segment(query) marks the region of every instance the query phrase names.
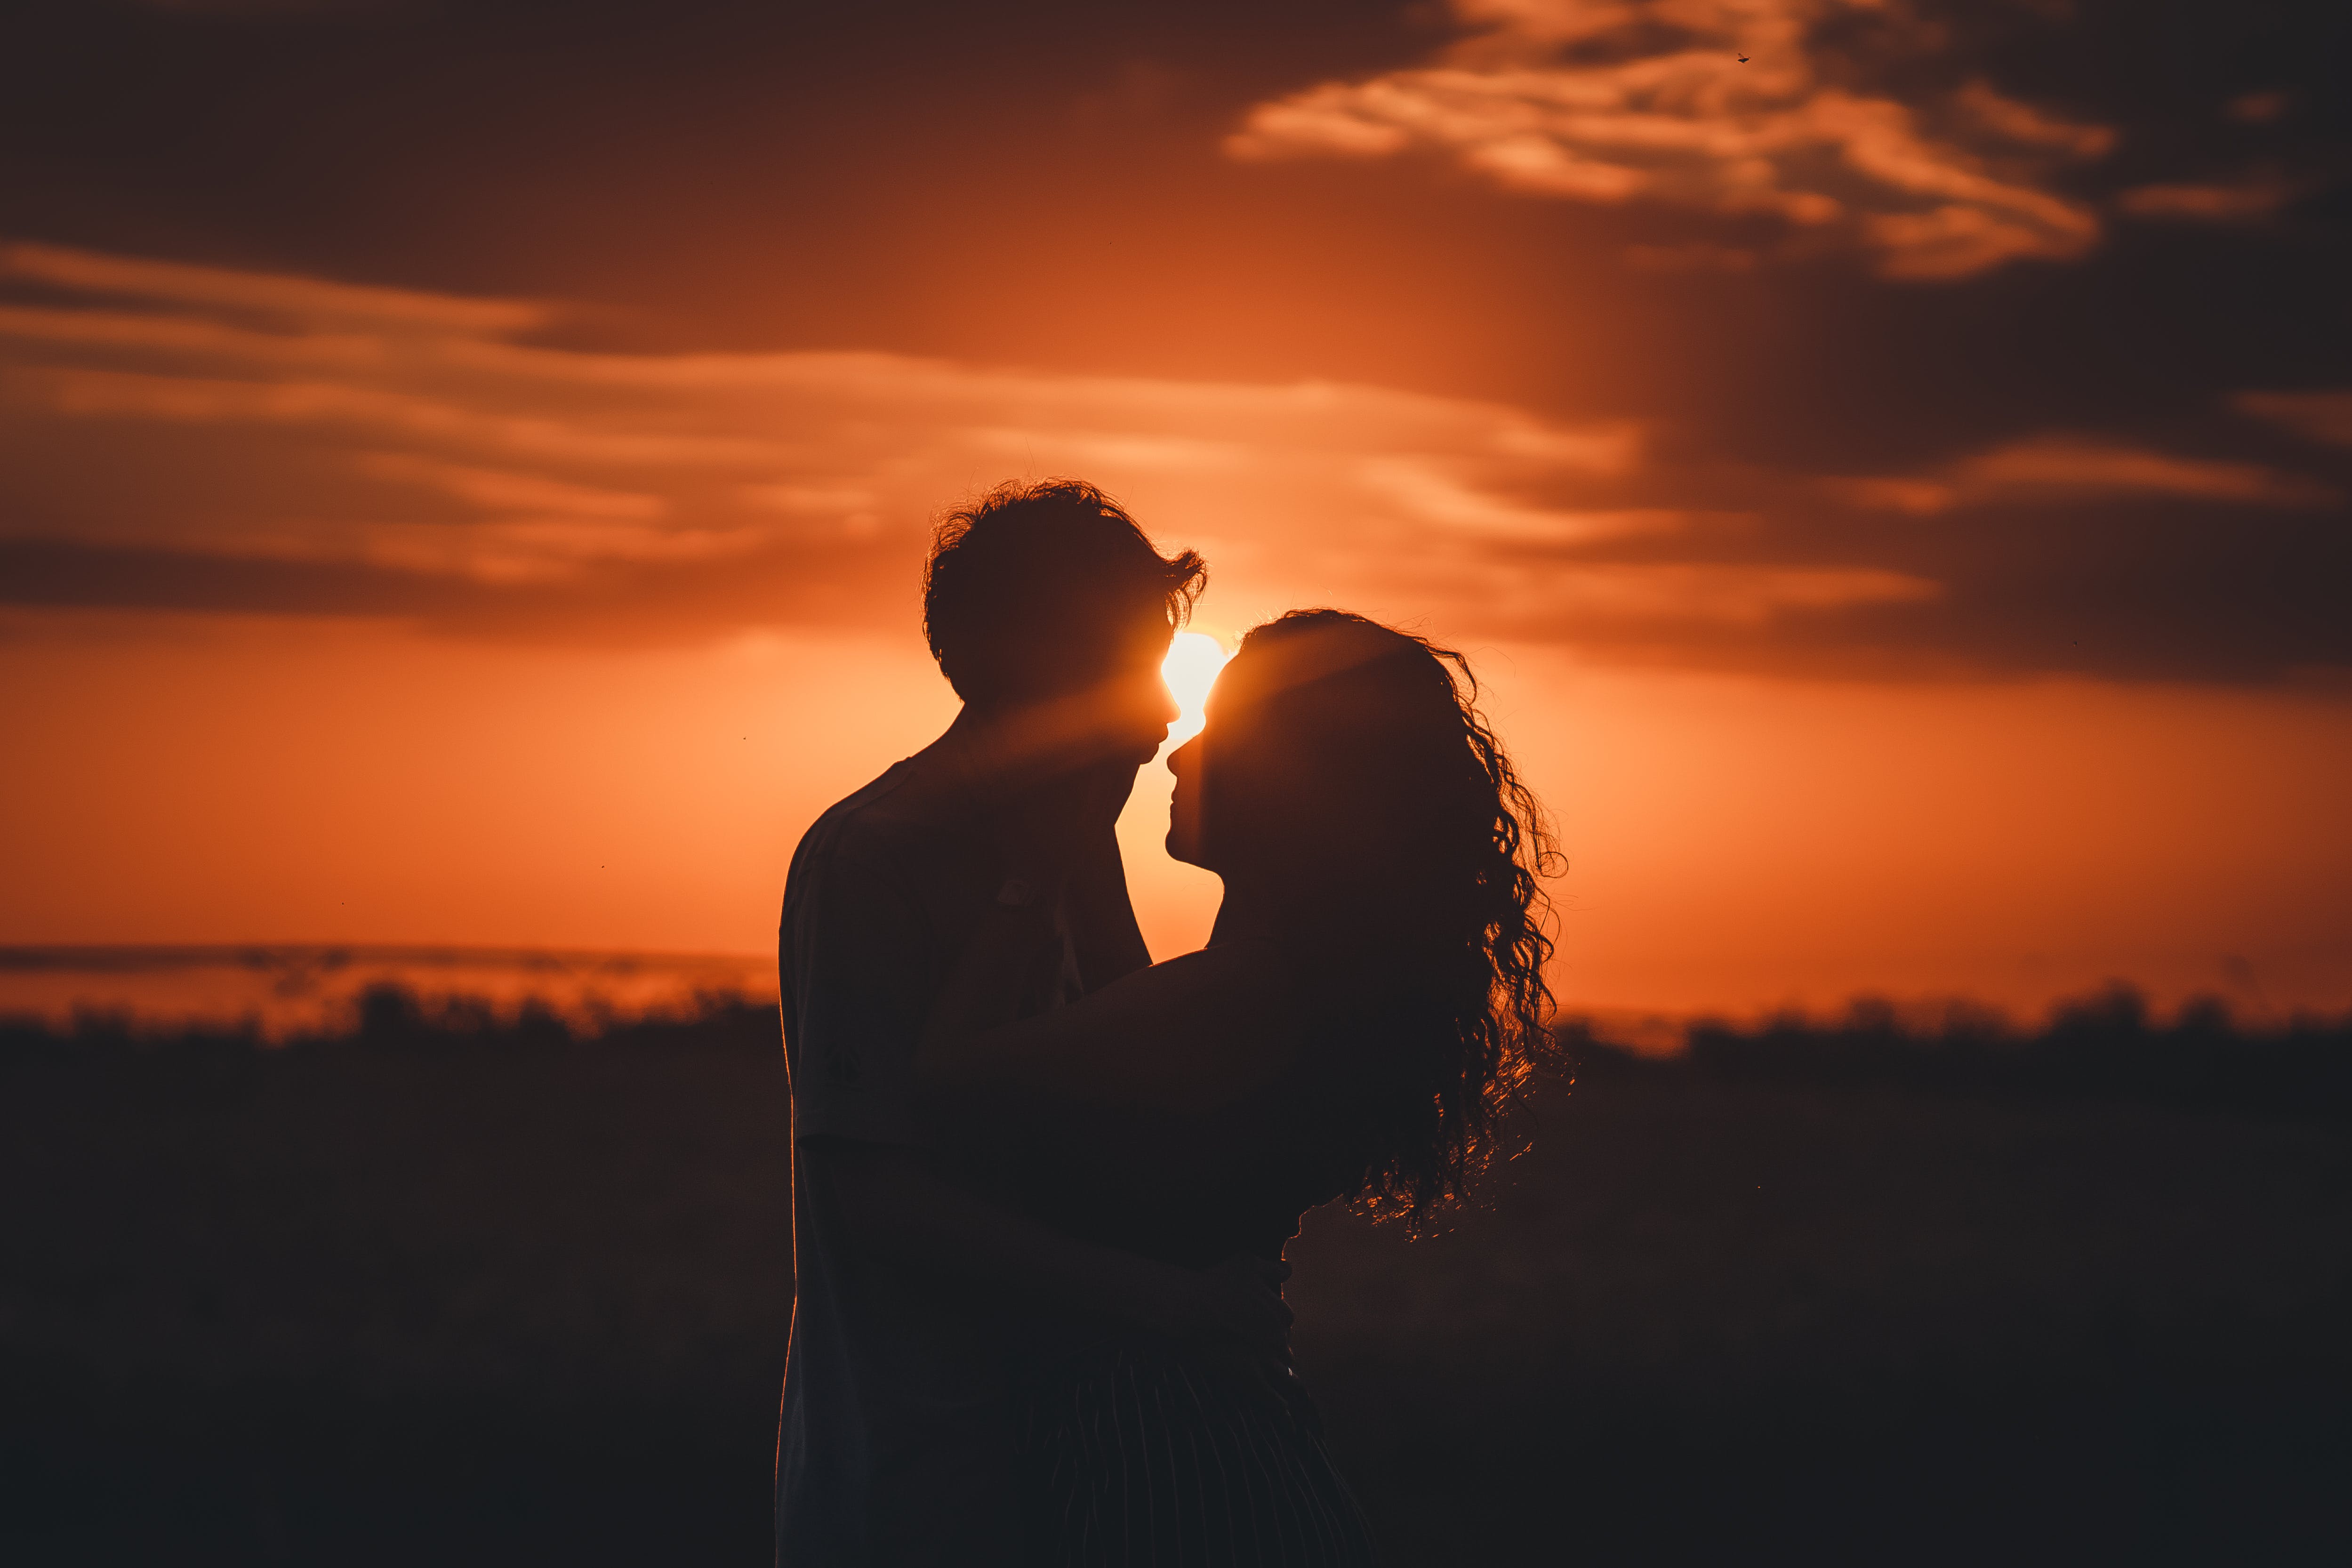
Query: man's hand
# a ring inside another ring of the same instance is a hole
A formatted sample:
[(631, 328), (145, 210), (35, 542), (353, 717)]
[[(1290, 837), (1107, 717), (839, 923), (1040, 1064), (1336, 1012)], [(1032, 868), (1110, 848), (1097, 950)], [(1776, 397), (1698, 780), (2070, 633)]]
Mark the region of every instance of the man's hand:
[(1055, 889), (1090, 859), (1116, 854), (1115, 825), (1134, 787), (1138, 768), (1126, 761), (1114, 759), (1038, 783), (1003, 804), (998, 818), (999, 837), (1013, 873), (1044, 889)]
[(1076, 774), (1073, 784), (1074, 802), (1080, 830), (1102, 833), (1114, 831), (1117, 823), (1133, 792), (1140, 766), (1126, 758), (1116, 757), (1095, 763)]

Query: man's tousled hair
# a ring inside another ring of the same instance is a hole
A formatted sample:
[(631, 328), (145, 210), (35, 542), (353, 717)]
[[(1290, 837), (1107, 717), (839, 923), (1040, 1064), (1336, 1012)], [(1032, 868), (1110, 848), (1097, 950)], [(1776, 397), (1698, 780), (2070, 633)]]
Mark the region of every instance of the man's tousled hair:
[(1074, 688), (1099, 676), (1098, 663), (1142, 616), (1156, 609), (1171, 629), (1185, 623), (1206, 580), (1205, 562), (1192, 550), (1164, 557), (1127, 511), (1095, 486), (1074, 479), (1050, 479), (1030, 485), (1006, 483), (947, 515), (938, 526), (924, 575), (924, 629), (931, 652), (960, 698), (982, 705), (1034, 699)]

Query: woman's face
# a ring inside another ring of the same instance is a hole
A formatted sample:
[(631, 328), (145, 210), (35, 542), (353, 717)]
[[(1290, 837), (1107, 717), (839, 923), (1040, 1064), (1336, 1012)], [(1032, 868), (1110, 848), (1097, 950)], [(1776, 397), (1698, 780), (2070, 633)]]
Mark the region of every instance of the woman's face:
[(1248, 641), (1222, 671), (1205, 703), (1202, 732), (1171, 752), (1167, 763), (1175, 777), (1167, 847), (1171, 857), (1225, 876), (1245, 848), (1251, 826), (1272, 832), (1283, 801), (1297, 802), (1313, 773), (1308, 759), (1295, 755), (1297, 738), (1283, 731), (1270, 717), (1281, 710), (1270, 700), (1287, 689), (1332, 674), (1382, 649), (1345, 629)]
[[(1168, 754), (1167, 763), (1174, 776), (1167, 847), (1171, 858), (1223, 874), (1232, 833), (1212, 818), (1224, 814), (1211, 810), (1209, 775), (1213, 766), (1227, 775), (1250, 761), (1252, 737), (1246, 734), (1247, 721), (1264, 692), (1266, 657), (1263, 648), (1246, 645), (1222, 670), (1204, 704), (1202, 731)], [(1220, 802), (1231, 799), (1234, 779), (1226, 775)]]
[(1170, 752), (1166, 762), (1175, 779), (1171, 798), (1170, 826), (1166, 840), (1166, 850), (1173, 859), (1213, 869), (1205, 857), (1202, 816), (1202, 761), (1207, 727), (1202, 731)]

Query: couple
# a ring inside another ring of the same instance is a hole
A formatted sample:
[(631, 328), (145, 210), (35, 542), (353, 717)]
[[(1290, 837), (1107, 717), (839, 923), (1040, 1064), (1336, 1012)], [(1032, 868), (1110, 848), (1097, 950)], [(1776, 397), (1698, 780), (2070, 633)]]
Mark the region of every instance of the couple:
[(1281, 1254), (1306, 1210), (1339, 1197), (1412, 1217), (1452, 1199), (1489, 1154), (1497, 1121), (1547, 1048), (1537, 808), (1475, 709), (1460, 656), (1339, 610), (1297, 611), (1254, 629), (1218, 681), (1204, 732), (1176, 751), (1169, 853), (1220, 875), (1225, 893), (1207, 947), (1154, 965), (1130, 910), (1114, 821), (1177, 712), (1158, 669), (1205, 575), (1196, 553), (1162, 557), (1128, 514), (1087, 484), (1003, 488), (942, 526), (925, 575), (925, 630), (963, 710), (940, 738), (826, 812), (793, 858), (779, 941), (782, 1014), (793, 1093), (796, 1300), (778, 1444), (778, 1560), (782, 1568), (1028, 1564), (1367, 1564), (1370, 1534), (1289, 1365)]

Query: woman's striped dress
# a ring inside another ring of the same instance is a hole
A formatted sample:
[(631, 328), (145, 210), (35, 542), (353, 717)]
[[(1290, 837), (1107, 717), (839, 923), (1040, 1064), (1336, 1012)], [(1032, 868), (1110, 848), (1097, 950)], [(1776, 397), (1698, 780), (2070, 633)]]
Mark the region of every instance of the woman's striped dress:
[(1032, 1562), (1039, 1568), (1369, 1568), (1376, 1561), (1367, 1521), (1328, 1456), (1314, 1405), (1294, 1377), (1284, 1387), (1244, 1366), (1213, 1363), (1165, 1342), (1126, 1337), (1027, 1373), (1018, 1396), (1013, 1431)]

